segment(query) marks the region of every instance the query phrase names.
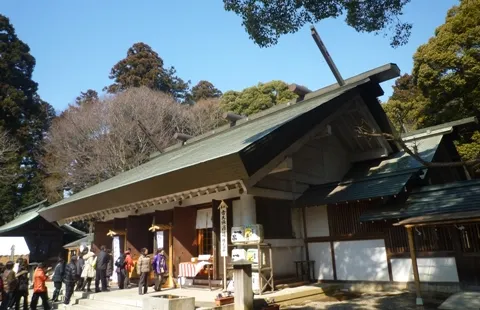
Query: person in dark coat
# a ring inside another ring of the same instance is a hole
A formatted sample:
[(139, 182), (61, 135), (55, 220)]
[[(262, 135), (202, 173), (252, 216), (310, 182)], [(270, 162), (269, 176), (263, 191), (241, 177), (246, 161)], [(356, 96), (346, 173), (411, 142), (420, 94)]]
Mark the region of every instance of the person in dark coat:
[(76, 281), (77, 285), (76, 287), (76, 291), (81, 291), (83, 286), (84, 279), (81, 276), (85, 263), (83, 256), (87, 253), (84, 251), (83, 251), (78, 258), (76, 265), (77, 269), (76, 270), (76, 277), (77, 275)]
[(126, 269), (125, 254), (121, 254), (115, 263), (117, 276), (117, 280), (119, 288), (120, 289), (125, 289)]
[(5, 269), (2, 274), (3, 290), (3, 296), (2, 303), (0, 309), (8, 309), (8, 307), (12, 306), (15, 300), (15, 293), (17, 289), (17, 284), (18, 284), (15, 273), (13, 270), (14, 265), (13, 261), (8, 261), (5, 266)]
[(77, 267), (76, 262), (77, 264), (77, 258), (76, 256), (72, 256), (70, 262), (65, 268), (64, 277), (63, 276), (63, 281), (65, 284), (65, 297), (64, 304), (68, 305), (70, 302), (71, 297), (73, 294), (76, 281), (77, 277)]
[(16, 276), (17, 277), (18, 285), (17, 290), (15, 296), (15, 310), (20, 310), (20, 301), (23, 296), (23, 310), (28, 310), (28, 302), (29, 286), (28, 265), (26, 259), (21, 259), (18, 261), (19, 267), (18, 272)]
[(112, 275), (113, 275), (114, 261), (113, 256), (110, 249), (107, 249), (108, 260), (107, 265), (106, 273), (107, 283), (107, 288), (109, 288)]
[[(101, 250), (97, 256), (96, 269), (95, 288), (95, 292), (107, 291), (107, 278), (106, 274), (107, 266), (109, 259), (105, 246), (101, 246)], [(102, 288), (101, 291), (99, 285), (101, 281)]]
[(57, 302), (59, 297), (62, 286), (62, 283), (65, 270), (65, 263), (63, 258), (59, 257), (53, 273), (52, 280), (54, 284), (55, 289), (53, 293), (52, 300), (53, 302)]

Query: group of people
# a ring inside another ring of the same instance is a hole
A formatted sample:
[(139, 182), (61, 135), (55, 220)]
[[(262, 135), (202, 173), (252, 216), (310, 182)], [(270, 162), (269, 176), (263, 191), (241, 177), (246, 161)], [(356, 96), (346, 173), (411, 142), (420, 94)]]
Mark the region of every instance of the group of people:
[[(101, 246), (100, 251), (97, 256), (94, 252), (87, 249), (81, 252), (77, 259), (76, 255), (71, 258), (70, 264), (66, 265), (61, 257), (55, 267), (52, 279), (54, 283), (55, 290), (52, 299), (55, 303), (57, 301), (63, 284), (65, 284), (65, 304), (69, 303), (74, 291), (81, 291), (92, 292), (91, 287), (91, 283), (95, 278), (95, 293), (109, 291), (109, 283), (113, 274), (114, 264), (112, 253), (105, 246)], [(119, 288), (129, 287), (129, 273), (134, 264), (130, 252), (130, 248), (122, 254), (115, 264), (118, 277)], [(121, 260), (121, 265), (118, 261)]]
[[(91, 283), (95, 278), (95, 292), (109, 291), (109, 283), (115, 266), (119, 289), (129, 288), (130, 284), (130, 279), (129, 275), (133, 267), (133, 261), (129, 249), (119, 256), (115, 262), (110, 251), (103, 245), (97, 255), (87, 248), (77, 256), (72, 256), (68, 264), (60, 257), (53, 270), (52, 280), (55, 287), (51, 301), (57, 303), (63, 283), (65, 287), (64, 303), (69, 304), (74, 291), (82, 291), (91, 292)], [(20, 258), (15, 265), (11, 260), (4, 265), (0, 263), (0, 281), (1, 301), (0, 310), (14, 309), (19, 310), (22, 303), (24, 310), (28, 309), (29, 282), (28, 267), (28, 262)], [(160, 291), (164, 276), (167, 272), (167, 258), (163, 249), (158, 249), (152, 260), (148, 255), (148, 250), (143, 248), (137, 263), (137, 272), (140, 277), (138, 286), (140, 295), (146, 294), (148, 289), (148, 281), (150, 273), (153, 269), (155, 277), (154, 291)], [(33, 278), (33, 294), (30, 305), (31, 310), (36, 310), (39, 299), (42, 299), (43, 309), (48, 310), (52, 309), (49, 302), (46, 284), (48, 278), (46, 266), (42, 262), (35, 270)]]
[(155, 291), (160, 291), (163, 281), (164, 276), (167, 272), (167, 258), (165, 253), (163, 249), (158, 249), (152, 261), (148, 254), (148, 250), (144, 248), (140, 250), (141, 255), (137, 263), (137, 272), (140, 276), (138, 288), (138, 291), (140, 295), (146, 294), (148, 290), (148, 280), (151, 270), (154, 270), (155, 282), (154, 287)]
[(20, 257), (15, 265), (13, 261), (8, 262), (4, 265), (0, 263), (0, 269), (1, 275), (0, 279), (1, 295), (1, 301), (0, 310), (12, 309), (14, 308), (18, 310), (20, 306), (23, 297), (23, 309), (28, 310), (28, 291), (29, 287), (28, 266), (28, 262)]

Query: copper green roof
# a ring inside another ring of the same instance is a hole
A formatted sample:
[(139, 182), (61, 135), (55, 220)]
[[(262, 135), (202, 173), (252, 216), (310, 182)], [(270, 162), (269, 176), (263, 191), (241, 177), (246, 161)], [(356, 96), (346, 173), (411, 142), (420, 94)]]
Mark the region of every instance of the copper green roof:
[[(310, 189), (297, 201), (297, 205), (302, 206), (302, 205), (309, 206), (340, 203), (344, 202), (369, 199), (392, 196), (400, 193), (411, 178), (421, 175), (423, 169), (425, 169), (420, 162), (413, 158), (404, 151), (400, 151), (390, 156), (389, 158), (357, 163), (353, 165), (341, 182), (332, 188), (332, 184), (318, 186)], [(435, 154), (438, 146), (442, 139), (443, 135), (437, 134), (433, 136), (428, 136), (406, 142), (411, 148), (414, 144), (418, 154), (425, 160), (430, 162)]]
[(370, 91), (370, 96), (375, 97), (382, 94), (371, 90), (371, 83), (377, 85), (376, 91), (381, 91), (376, 81), (383, 75), (398, 75), (399, 71), (397, 65), (389, 64), (347, 80), (347, 85), (340, 87), (330, 87), (324, 91), (316, 92), (316, 96), (297, 103), (281, 105), (239, 121), (234, 127), (220, 128), (214, 133), (188, 140), (185, 146), (173, 148), (146, 163), (77, 193), (41, 211), (41, 215), (51, 222), (79, 215), (116, 207), (214, 184), (242, 179), (246, 179), (285, 148), (288, 143), (293, 143), (325, 118), (336, 111), (365, 85)]
[(429, 215), (440, 214), (448, 214), (460, 212), (480, 211), (480, 180), (470, 180), (438, 185), (424, 186), (412, 191), (404, 204), (378, 207), (367, 211), (361, 215), (361, 221), (371, 221), (389, 219), (399, 219)]
[(39, 208), (30, 211), (22, 214), (18, 216), (11, 221), (7, 223), (0, 227), (0, 234), (2, 234), (11, 231), (24, 225), (33, 220), (39, 216), (39, 213), (37, 212)]

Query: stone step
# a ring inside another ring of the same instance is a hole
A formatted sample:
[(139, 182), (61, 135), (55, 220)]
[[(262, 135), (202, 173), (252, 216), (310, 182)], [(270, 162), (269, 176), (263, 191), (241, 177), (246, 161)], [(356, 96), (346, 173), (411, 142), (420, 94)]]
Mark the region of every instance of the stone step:
[[(118, 303), (114, 303), (93, 299), (82, 299), (78, 301), (78, 305), (92, 308), (96, 309), (109, 310), (138, 310), (143, 308), (136, 306), (127, 305), (117, 302)], [(76, 305), (74, 309), (77, 309)]]
[(117, 296), (109, 294), (110, 293), (99, 293), (97, 294), (92, 294), (87, 297), (87, 299), (97, 301), (104, 302), (112, 304), (128, 306), (140, 308), (144, 305), (141, 299), (133, 298), (118, 298)]

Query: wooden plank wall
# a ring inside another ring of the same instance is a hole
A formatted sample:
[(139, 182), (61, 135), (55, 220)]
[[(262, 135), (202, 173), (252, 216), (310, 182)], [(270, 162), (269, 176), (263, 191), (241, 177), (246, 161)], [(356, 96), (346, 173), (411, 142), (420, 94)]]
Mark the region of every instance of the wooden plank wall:
[(144, 247), (148, 249), (149, 253), (152, 253), (153, 249), (153, 238), (148, 230), (152, 223), (153, 217), (153, 213), (137, 216), (129, 216), (127, 220), (127, 233), (126, 238), (127, 244), (127, 248), (131, 248), (131, 254), (133, 259), (136, 260), (140, 255), (140, 250)]
[(94, 234), (94, 238), (92, 248), (95, 253), (98, 254), (102, 245), (107, 247), (107, 248), (111, 247), (112, 243), (112, 241), (111, 237), (107, 236), (108, 231), (113, 228), (113, 221), (110, 221), (106, 222), (95, 222), (94, 227), (95, 231)]
[[(162, 211), (155, 211), (155, 223), (158, 224), (168, 225), (171, 224), (173, 225), (173, 214), (174, 214), (173, 210), (166, 210)], [(168, 254), (168, 249), (169, 245), (168, 243), (170, 231), (166, 230), (163, 234), (164, 234), (164, 243), (163, 245), (159, 245), (159, 247), (163, 247), (163, 248)], [(153, 232), (152, 234), (152, 238), (154, 238)]]
[[(462, 226), (447, 225), (443, 226), (428, 226), (415, 228), (414, 232), (417, 257), (455, 257), (460, 282), (475, 285), (480, 285), (480, 224), (466, 224)], [(384, 239), (387, 253), (388, 260), (395, 258), (410, 258), (406, 228), (392, 225), (397, 221), (389, 221), (359, 222), (360, 214), (369, 208), (371, 204), (363, 202), (345, 204), (331, 205), (327, 206), (330, 233), (329, 237), (308, 238), (308, 242), (320, 242), (350, 240)]]
[(196, 233), (196, 216), (197, 208), (193, 207), (174, 207), (173, 214), (174, 225), (172, 233), (173, 233), (173, 244), (174, 258), (173, 262), (176, 270), (178, 270), (178, 264), (181, 262), (190, 262), (192, 257), (197, 256)]

